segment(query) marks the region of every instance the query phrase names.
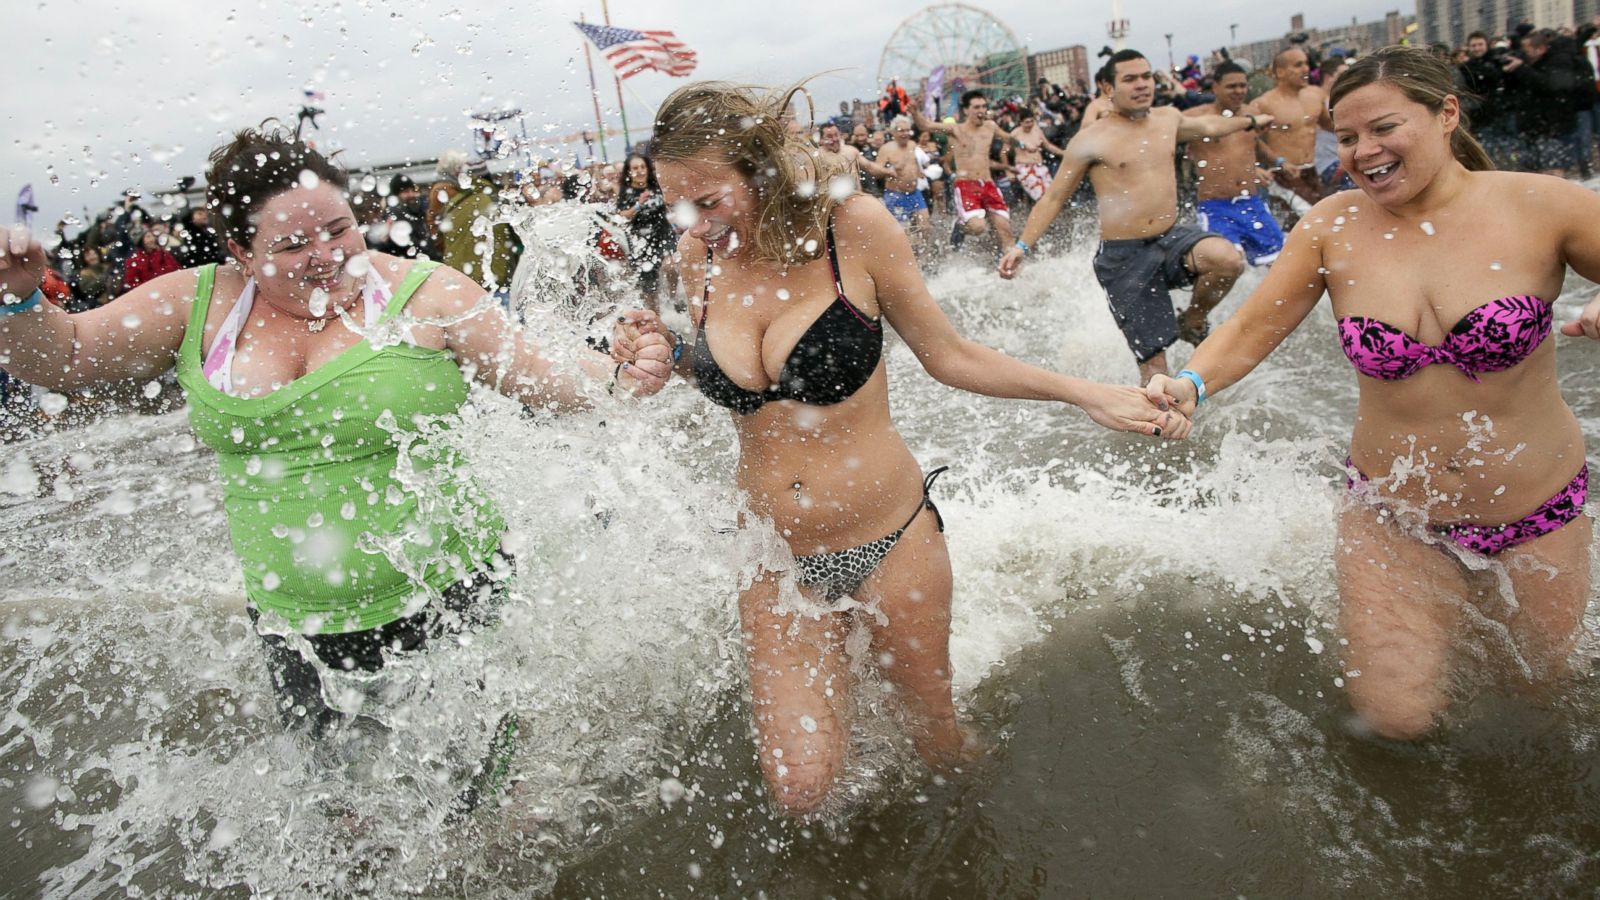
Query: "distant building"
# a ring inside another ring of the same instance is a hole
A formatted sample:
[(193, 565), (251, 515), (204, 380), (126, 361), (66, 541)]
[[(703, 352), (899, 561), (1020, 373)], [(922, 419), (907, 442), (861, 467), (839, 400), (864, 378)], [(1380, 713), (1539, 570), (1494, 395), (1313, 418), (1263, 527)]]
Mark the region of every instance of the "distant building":
[[(1252, 67), (1263, 68), (1269, 65), (1276, 54), (1289, 45), (1289, 36), (1298, 33), (1306, 33), (1308, 45), (1323, 52), (1338, 47), (1350, 55), (1362, 55), (1383, 46), (1400, 43), (1417, 30), (1418, 16), (1391, 11), (1382, 19), (1362, 23), (1353, 19), (1348, 25), (1306, 29), (1303, 15), (1292, 16), (1289, 30), (1280, 37), (1236, 45), (1229, 48), (1230, 55), (1237, 61), (1247, 61)], [(1476, 2), (1476, 0), (1436, 0), (1444, 3)], [(1419, 12), (1423, 4), (1434, 0), (1418, 0)]]
[(1028, 81), (1030, 86), (1036, 84), (1039, 78), (1043, 77), (1073, 94), (1091, 94), (1090, 75), (1087, 48), (1083, 45), (1072, 45), (1067, 47), (1031, 54), (1028, 59)]
[(1466, 35), (1481, 30), (1492, 38), (1510, 31), (1519, 23), (1528, 22), (1539, 27), (1558, 28), (1564, 25), (1575, 25), (1592, 20), (1600, 11), (1600, 0), (1417, 0), (1416, 9), (1423, 39), (1429, 43), (1442, 42), (1457, 48), (1465, 43)]

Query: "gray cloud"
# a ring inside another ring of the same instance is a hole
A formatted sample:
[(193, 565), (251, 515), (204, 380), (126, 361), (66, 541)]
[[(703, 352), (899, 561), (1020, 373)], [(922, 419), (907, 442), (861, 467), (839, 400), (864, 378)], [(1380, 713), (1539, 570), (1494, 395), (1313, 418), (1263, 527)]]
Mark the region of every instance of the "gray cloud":
[[(468, 110), (515, 105), (528, 111), (533, 134), (562, 135), (594, 125), (580, 38), (570, 24), (582, 7), (595, 21), (599, 5), (541, 3), (524, 7), (476, 0), (259, 0), (253, 3), (194, 0), (47, 0), (5, 13), (9, 41), (0, 114), (8, 139), (0, 143), (0, 202), (8, 204), (23, 183), (33, 183), (46, 227), (67, 212), (97, 211), (115, 200), (124, 187), (158, 188), (203, 171), (206, 154), (232, 130), (274, 116), (292, 120), (307, 85), (327, 93), (318, 141), (326, 149), (342, 149), (348, 165), (432, 157), (445, 148), (470, 146)], [(612, 22), (630, 27), (671, 28), (701, 55), (697, 77), (779, 84), (826, 71), (812, 86), (821, 111), (836, 108), (839, 99), (875, 96), (878, 59), (891, 32), (923, 5), (913, 2), (868, 3), (821, 0), (790, 4), (616, 1), (611, 4)], [(1272, 37), (1287, 28), (1287, 16), (1243, 0), (1199, 4), (1168, 0), (1124, 0), (1124, 14), (1133, 22), (1130, 42), (1161, 62), (1169, 29), (1179, 58), (1226, 43), (1228, 23), (1238, 22), (1240, 40)], [(983, 4), (1035, 51), (1081, 42), (1093, 51), (1103, 44), (1109, 5), (1002, 1)], [(681, 80), (647, 72), (626, 83), (630, 124), (638, 125)], [(1320, 24), (1379, 17), (1392, 2), (1349, 0)], [(617, 97), (608, 72), (596, 59), (601, 101), (613, 125)]]

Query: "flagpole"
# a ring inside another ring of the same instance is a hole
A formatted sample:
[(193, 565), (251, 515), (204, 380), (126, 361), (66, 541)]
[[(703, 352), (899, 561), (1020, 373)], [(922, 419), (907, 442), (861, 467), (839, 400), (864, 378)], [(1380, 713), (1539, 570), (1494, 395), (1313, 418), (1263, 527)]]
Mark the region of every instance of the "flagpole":
[[(621, 82), (621, 78), (613, 71), (614, 79), (619, 106), (619, 114), (621, 119), (625, 154), (631, 154), (632, 150), (631, 137), (628, 126)], [(601, 0), (603, 18), (606, 25), (610, 25), (608, 4), (607, 0)], [(600, 138), (604, 141), (603, 133)]]
[[(602, 163), (609, 163), (606, 147), (605, 132), (598, 95), (598, 90), (594, 72), (590, 50), (590, 41), (586, 35), (583, 42), (584, 53), (591, 87), (591, 95), (593, 102), (596, 119), (598, 136), (600, 142)], [(584, 16), (580, 12), (580, 24), (584, 23)]]

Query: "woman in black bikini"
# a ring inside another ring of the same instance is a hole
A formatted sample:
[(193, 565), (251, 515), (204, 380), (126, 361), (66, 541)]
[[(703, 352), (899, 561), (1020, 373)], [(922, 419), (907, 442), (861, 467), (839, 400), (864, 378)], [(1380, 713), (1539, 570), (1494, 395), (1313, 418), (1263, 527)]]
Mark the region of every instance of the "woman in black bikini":
[[(801, 604), (775, 572), (760, 571), (742, 591), (739, 608), (748, 650), (760, 765), (775, 799), (791, 814), (813, 812), (826, 797), (846, 754), (849, 675), (843, 647), (851, 610), (866, 608), (872, 654), (913, 720), (915, 749), (929, 765), (948, 772), (970, 753), (953, 709), (948, 653), (951, 573), (940, 520), (926, 494), (930, 484), (891, 422), (882, 346), (884, 323), (894, 326), (932, 376), (953, 387), (991, 396), (1072, 403), (1105, 427), (1178, 439), (1188, 433), (1188, 420), (1152, 405), (1137, 388), (1098, 385), (1036, 368), (964, 339), (954, 330), (922, 282), (908, 238), (880, 201), (859, 194), (833, 200), (825, 157), (786, 135), (783, 120), (797, 89), (769, 96), (725, 84), (701, 83), (675, 91), (659, 109), (651, 144), (663, 192), (684, 232), (678, 249), (697, 331), (684, 361), (708, 399), (731, 410), (741, 444), (736, 479), (752, 513), (775, 527), (796, 558)], [(626, 359), (628, 334), (618, 334), (617, 353)], [(646, 316), (644, 330), (660, 327)]]

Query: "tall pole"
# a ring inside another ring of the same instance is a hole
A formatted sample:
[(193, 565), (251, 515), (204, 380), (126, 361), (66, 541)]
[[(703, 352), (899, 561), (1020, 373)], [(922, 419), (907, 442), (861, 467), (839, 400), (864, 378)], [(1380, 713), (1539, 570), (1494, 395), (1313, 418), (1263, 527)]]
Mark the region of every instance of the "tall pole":
[(1112, 0), (1111, 11), (1112, 18), (1108, 26), (1108, 35), (1112, 42), (1112, 49), (1118, 51), (1126, 49), (1126, 38), (1129, 23), (1123, 17), (1121, 0)]
[(1173, 33), (1167, 33), (1164, 35), (1166, 41), (1169, 59), (1169, 71), (1176, 71), (1175, 60), (1173, 54), (1173, 47), (1172, 43), (1173, 37)]
[[(598, 131), (601, 137), (601, 148), (602, 162), (608, 162), (604, 137), (604, 127), (598, 96), (598, 90), (595, 78), (590, 49), (590, 42), (586, 36), (583, 43), (585, 59), (591, 86), (591, 92)], [(580, 24), (585, 21), (582, 13), (580, 13)]]
[[(625, 154), (631, 154), (632, 150), (631, 137), (628, 127), (620, 77), (613, 70), (623, 134)], [(601, 0), (603, 18), (606, 25), (610, 25), (609, 13), (607, 0)], [(605, 139), (602, 132), (601, 139), (603, 144)]]

